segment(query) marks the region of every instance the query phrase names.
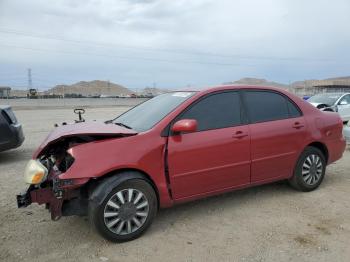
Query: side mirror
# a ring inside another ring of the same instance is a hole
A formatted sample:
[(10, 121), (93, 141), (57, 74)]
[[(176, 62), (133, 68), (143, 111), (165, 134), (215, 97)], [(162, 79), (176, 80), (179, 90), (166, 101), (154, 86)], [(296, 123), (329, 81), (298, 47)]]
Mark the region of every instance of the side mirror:
[(186, 132), (187, 133), (189, 132), (193, 132), (197, 131), (197, 120), (191, 119), (183, 119), (178, 121), (172, 126), (171, 131), (174, 133), (182, 133)]
[(340, 101), (339, 105), (348, 105), (348, 102), (345, 100), (341, 100), (343, 101)]

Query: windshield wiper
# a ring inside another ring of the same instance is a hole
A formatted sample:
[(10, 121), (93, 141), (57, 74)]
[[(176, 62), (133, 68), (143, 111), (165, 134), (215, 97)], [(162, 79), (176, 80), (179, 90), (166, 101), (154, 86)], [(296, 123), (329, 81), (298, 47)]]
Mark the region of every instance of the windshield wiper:
[(120, 122), (118, 122), (114, 123), (114, 124), (124, 127), (128, 129), (133, 129), (131, 127)]

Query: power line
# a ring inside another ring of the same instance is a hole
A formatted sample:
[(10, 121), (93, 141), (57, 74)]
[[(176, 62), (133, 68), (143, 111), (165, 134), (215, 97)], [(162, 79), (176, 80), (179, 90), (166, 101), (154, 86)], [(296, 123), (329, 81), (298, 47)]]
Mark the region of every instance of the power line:
[[(151, 47), (144, 47), (129, 45), (128, 46), (119, 44), (103, 42), (99, 42), (88, 40), (83, 40), (69, 39), (61, 37), (50, 35), (42, 35), (16, 30), (4, 28), (0, 28), (0, 33), (18, 35), (20, 36), (36, 38), (50, 40), (55, 40), (69, 42), (79, 44), (85, 44), (98, 46), (105, 47), (116, 47), (120, 48), (136, 50), (152, 52), (158, 52), (173, 53), (189, 55), (206, 56), (226, 58), (244, 59), (259, 60), (277, 60), (282, 61), (286, 60), (299, 61), (309, 61), (309, 58), (299, 57), (284, 57), (262, 56), (254, 56), (244, 55), (228, 54), (214, 53), (180, 49), (155, 48)], [(310, 60), (319, 61), (330, 61), (330, 59), (320, 58), (314, 58)]]
[[(209, 62), (194, 61), (178, 60), (162, 59), (143, 57), (138, 57), (118, 56), (114, 55), (100, 54), (83, 52), (65, 51), (57, 50), (53, 50), (38, 48), (25, 47), (21, 46), (11, 45), (2, 44), (1, 42), (0, 46), (6, 47), (23, 49), (27, 50), (43, 52), (50, 52), (74, 55), (92, 56), (96, 56), (121, 59), (132, 60), (140, 60), (158, 62), (174, 63), (193, 64), (213, 65), (222, 66), (241, 66), (242, 64), (227, 63)], [(246, 63), (245, 66), (247, 66)]]
[(27, 76), (23, 76), (9, 77), (1, 77), (0, 75), (0, 80), (3, 81), (16, 81), (16, 80), (20, 81), (27, 80)]
[(51, 40), (55, 40), (75, 43), (80, 44), (87, 44), (105, 47), (115, 47), (129, 49), (139, 50), (143, 51), (158, 52), (175, 53), (195, 55), (215, 56), (220, 57), (228, 57), (230, 58), (237, 57), (237, 55), (229, 55), (214, 53), (207, 52), (191, 51), (180, 49), (167, 49), (163, 48), (143, 47), (128, 45), (129, 46), (112, 43), (102, 42), (97, 42), (89, 40), (82, 40), (70, 39), (49, 35), (41, 35), (20, 31), (0, 28), (0, 33), (12, 34), (22, 36), (37, 38)]
[[(143, 57), (137, 57), (119, 56), (108, 54), (102, 54), (82, 52), (56, 50), (37, 48), (26, 47), (22, 46), (10, 45), (0, 43), (0, 46), (12, 48), (16, 48), (33, 51), (44, 52), (51, 52), (65, 54), (73, 55), (94, 56), (113, 58), (129, 60), (138, 60), (158, 62), (172, 63), (193, 64), (211, 65), (216, 66), (242, 66), (243, 63), (231, 63), (209, 62), (196, 61), (184, 60), (179, 60), (163, 59)], [(258, 65), (256, 64), (248, 64), (244, 63), (243, 66), (246, 66), (253, 67)], [(349, 64), (349, 62), (342, 62), (342, 64)], [(308, 60), (307, 62), (312, 63), (316, 62)]]

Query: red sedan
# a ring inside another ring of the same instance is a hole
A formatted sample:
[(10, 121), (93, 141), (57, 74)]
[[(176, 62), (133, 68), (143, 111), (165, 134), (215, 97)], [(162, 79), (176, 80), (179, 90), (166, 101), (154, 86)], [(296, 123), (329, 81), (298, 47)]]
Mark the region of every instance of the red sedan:
[(48, 135), (27, 165), (25, 172), (25, 179), (29, 186), (26, 192), (17, 196), (18, 207), (24, 207), (33, 203), (46, 204), (53, 220), (69, 215), (88, 215), (91, 222), (102, 236), (111, 241), (124, 241), (133, 239), (139, 236), (149, 227), (159, 208), (169, 207), (175, 204), (229, 191), (287, 179), (291, 186), (300, 191), (312, 191), (320, 185), (324, 177), (327, 165), (341, 158), (345, 148), (345, 141), (342, 134), (342, 121), (337, 113), (321, 111), (287, 91), (268, 87), (244, 86), (223, 86), (200, 91), (188, 91), (174, 92), (160, 95), (135, 107), (113, 120), (105, 122), (85, 122), (60, 126)]

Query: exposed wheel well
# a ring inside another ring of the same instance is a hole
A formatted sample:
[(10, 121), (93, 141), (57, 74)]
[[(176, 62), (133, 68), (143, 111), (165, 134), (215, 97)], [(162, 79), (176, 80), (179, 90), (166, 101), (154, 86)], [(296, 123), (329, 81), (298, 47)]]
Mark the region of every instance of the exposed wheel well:
[(157, 187), (156, 186), (156, 185), (152, 179), (148, 174), (141, 170), (132, 168), (122, 168), (124, 169), (120, 169), (114, 170), (100, 177), (94, 179), (90, 179), (90, 181), (85, 185), (84, 186), (83, 192), (85, 191), (86, 196), (87, 196), (93, 191), (95, 187), (107, 178), (118, 175), (119, 174), (126, 171), (132, 171), (136, 172), (140, 174), (144, 177), (146, 181), (150, 183), (154, 190), (156, 194), (158, 203), (158, 208), (160, 205), (159, 192)]
[(312, 143), (311, 143), (307, 146), (311, 146), (317, 148), (323, 153), (327, 163), (328, 163), (328, 159), (329, 155), (327, 147), (323, 143), (319, 142), (314, 142)]

